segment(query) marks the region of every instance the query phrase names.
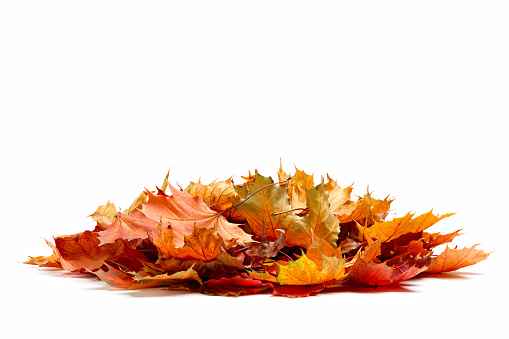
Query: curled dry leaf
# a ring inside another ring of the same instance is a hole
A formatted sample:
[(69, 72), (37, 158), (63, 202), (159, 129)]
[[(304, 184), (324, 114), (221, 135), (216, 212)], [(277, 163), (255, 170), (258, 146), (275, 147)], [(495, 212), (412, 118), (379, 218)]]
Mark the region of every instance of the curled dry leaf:
[(327, 288), (346, 283), (364, 284), (375, 287), (399, 283), (424, 272), (434, 273), (453, 271), (485, 260), (490, 254), (472, 247), (459, 250), (448, 246), (439, 256), (433, 255), (434, 247), (454, 241), (460, 231), (445, 234), (424, 232), (430, 227), (453, 214), (435, 215), (432, 211), (416, 217), (412, 213), (386, 221), (392, 199), (376, 199), (368, 192), (357, 199), (352, 199), (352, 186), (342, 187), (327, 174), (327, 183), (323, 178), (315, 185), (313, 177), (298, 169), (292, 176), (284, 172), (280, 163), (278, 182), (255, 171), (244, 178), (245, 182), (234, 185), (231, 177), (225, 180), (216, 180), (206, 186), (199, 180), (188, 185), (185, 190), (175, 188), (169, 183), (167, 174), (160, 189), (141, 192), (128, 209), (121, 212), (110, 202), (100, 206), (90, 216), (97, 224), (94, 230), (54, 238), (55, 243), (47, 242), (54, 252), (48, 256), (29, 257), (28, 264), (96, 275), (101, 280), (114, 287), (128, 289), (157, 288), (193, 291), (211, 295), (237, 296), (260, 293), (296, 298), (313, 295)]

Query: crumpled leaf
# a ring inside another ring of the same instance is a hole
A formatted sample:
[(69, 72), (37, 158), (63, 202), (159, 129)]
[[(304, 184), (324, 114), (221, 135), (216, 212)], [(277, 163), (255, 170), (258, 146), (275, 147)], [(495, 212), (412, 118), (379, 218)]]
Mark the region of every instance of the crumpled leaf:
[(445, 250), (438, 256), (431, 259), (431, 263), (427, 271), (429, 273), (433, 273), (448, 272), (457, 270), (461, 268), (469, 266), (477, 263), (488, 258), (491, 253), (487, 253), (482, 250), (475, 249), (476, 245), (475, 245), (470, 248), (464, 248), (459, 250), (451, 248), (450, 249), (448, 245)]

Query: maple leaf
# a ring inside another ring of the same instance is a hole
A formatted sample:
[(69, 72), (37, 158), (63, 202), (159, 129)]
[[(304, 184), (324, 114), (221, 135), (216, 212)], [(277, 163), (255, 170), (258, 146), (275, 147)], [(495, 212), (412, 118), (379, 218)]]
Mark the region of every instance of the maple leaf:
[(41, 256), (33, 257), (29, 256), (29, 260), (25, 261), (24, 263), (26, 264), (37, 265), (40, 267), (45, 267), (62, 268), (62, 266), (59, 261), (57, 256), (54, 253), (49, 256)]
[(186, 190), (190, 195), (194, 196), (198, 196), (212, 209), (219, 212), (223, 212), (233, 206), (230, 198), (234, 198), (236, 194), (232, 183), (231, 178), (223, 181), (217, 182), (213, 182), (208, 185), (203, 185), (200, 180), (196, 183), (192, 183)]
[(153, 276), (138, 276), (134, 279), (136, 282), (135, 288), (139, 288), (164, 287), (169, 287), (172, 289), (184, 289), (186, 290), (197, 289), (197, 283), (201, 285), (203, 283), (197, 272), (191, 267), (185, 271), (181, 271), (170, 275), (164, 274)]
[[(129, 208), (123, 211), (123, 214), (133, 214), (141, 209), (142, 205), (147, 203), (148, 199), (148, 194), (144, 191), (138, 195), (138, 196), (132, 203)], [(157, 188), (158, 192), (159, 193), (164, 194), (168, 185), (169, 171), (168, 171), (165, 177), (161, 186), (161, 189)]]
[(197, 271), (199, 276), (203, 279), (219, 279), (222, 277), (231, 277), (237, 275), (238, 271), (242, 271), (246, 268), (240, 261), (229, 254), (225, 252), (219, 253), (214, 260), (208, 261), (193, 259), (184, 259), (176, 258), (166, 259), (162, 258), (158, 260), (156, 266), (151, 268), (153, 272), (158, 274), (163, 273), (171, 274), (188, 269), (192, 266)]
[(266, 290), (274, 288), (272, 284), (249, 278), (237, 275), (230, 278), (211, 279), (204, 283), (201, 288), (201, 292), (206, 294), (213, 295), (232, 296), (236, 296), (261, 293)]
[(278, 175), (279, 181), (284, 181), (291, 178), (288, 184), (288, 188), (287, 188), (291, 206), (296, 209), (306, 207), (306, 197), (307, 199), (306, 191), (314, 187), (314, 182), (313, 175), (309, 175), (295, 167), (296, 172), (293, 176), (288, 174), (283, 171), (281, 161), (280, 162), (280, 168), (278, 171)]
[(432, 234), (424, 232), (423, 233), (422, 237), (426, 247), (427, 249), (434, 247), (450, 242), (456, 237), (460, 235), (460, 234), (461, 229), (456, 231), (448, 234), (442, 235), (439, 233), (434, 233)]
[(412, 240), (408, 245), (400, 246), (395, 246), (393, 250), (394, 254), (395, 255), (410, 254), (408, 255), (416, 256), (424, 252), (427, 252), (424, 241), (421, 239), (417, 240)]
[(113, 243), (100, 246), (100, 241), (96, 232), (86, 231), (75, 235), (55, 237), (55, 245), (48, 241), (48, 245), (53, 248), (54, 253), (63, 268), (68, 271), (91, 270), (97, 269), (103, 265), (105, 260), (116, 256), (124, 251), (124, 245), (123, 241), (119, 239)]
[(359, 221), (362, 219), (386, 213), (390, 210), (390, 204), (394, 201), (387, 196), (384, 200), (380, 200), (372, 198), (370, 193), (366, 193), (363, 198), (361, 198), (355, 201), (349, 201), (340, 206), (332, 210), (337, 216), (340, 223), (346, 223), (354, 221)]
[(117, 214), (117, 212), (116, 208), (114, 204), (108, 201), (107, 204), (99, 206), (96, 211), (92, 214), (90, 216), (93, 220), (97, 222), (98, 226), (103, 230), (107, 228), (114, 221)]
[[(288, 183), (278, 185), (274, 185), (274, 181), (269, 177), (264, 177), (256, 171), (252, 182), (243, 186), (234, 186), (241, 199), (232, 199), (233, 204), (236, 205), (235, 209), (246, 218), (249, 225), (254, 232), (258, 234), (264, 229), (267, 239), (272, 240), (277, 240), (281, 230), (285, 231), (291, 223), (300, 223), (300, 218), (294, 213), (285, 213), (292, 209), (289, 200), (287, 189)], [(246, 187), (245, 191), (242, 187)]]
[(249, 256), (253, 258), (253, 262), (251, 263), (251, 267), (258, 267), (262, 266), (263, 261), (267, 258), (275, 257), (279, 252), (285, 245), (286, 238), (284, 231), (279, 235), (278, 239), (272, 242), (266, 239), (265, 234), (265, 229), (261, 229), (263, 230), (257, 235), (253, 237), (254, 242), (246, 249), (245, 253)]
[(194, 197), (184, 191), (179, 191), (170, 184), (168, 186), (172, 194), (171, 196), (155, 195), (148, 191), (149, 201), (143, 205), (141, 212), (149, 218), (156, 220), (160, 220), (164, 224), (170, 224), (174, 232), (174, 242), (175, 246), (180, 247), (184, 245), (184, 236), (193, 233), (195, 225), (199, 228), (215, 228), (219, 234), (229, 245), (238, 242), (246, 244), (251, 242), (251, 236), (243, 231), (238, 224), (228, 222), (226, 218), (219, 213), (212, 210), (202, 201), (200, 197)]
[(361, 252), (360, 253), (360, 258), (367, 262), (371, 262), (372, 261), (381, 254), (381, 242), (378, 240), (368, 246)]
[(254, 180), (248, 187), (246, 194), (244, 199), (234, 199), (237, 211), (246, 218), (253, 231), (258, 234), (263, 230), (267, 235), (267, 239), (275, 240), (281, 231), (286, 231), (286, 246), (301, 246), (307, 248), (311, 242), (313, 232), (335, 246), (338, 239), (339, 229), (339, 222), (329, 210), (328, 194), (325, 190), (323, 179), (320, 185), (306, 191), (306, 205), (309, 212), (303, 218), (294, 213), (286, 191), (287, 183), (275, 185), (272, 178), (261, 176), (256, 170)]
[(325, 186), (325, 190), (329, 192), (329, 197), (330, 209), (334, 214), (338, 214), (342, 209), (344, 205), (350, 202), (350, 198), (352, 190), (351, 185), (343, 189), (339, 186), (335, 180), (331, 179), (329, 175), (327, 174), (328, 183)]
[(128, 240), (139, 239), (147, 239), (150, 233), (157, 227), (158, 223), (157, 221), (146, 217), (142, 212), (138, 211), (129, 215), (119, 213), (115, 219), (105, 230), (98, 233), (101, 243), (105, 244), (114, 242), (118, 239), (124, 239)]
[(334, 257), (342, 260), (342, 249), (338, 247), (338, 248), (333, 247), (330, 243), (312, 233), (312, 240), (306, 252), (306, 256), (311, 260), (317, 265), (318, 270), (322, 270), (324, 261), (323, 260), (324, 257)]
[(272, 295), (277, 296), (282, 296), (292, 298), (297, 298), (306, 297), (314, 295), (323, 290), (329, 285), (333, 283), (333, 281), (329, 282), (313, 285), (285, 285), (273, 284), (273, 290)]
[(272, 282), (276, 282), (282, 285), (315, 285), (332, 281), (341, 281), (346, 278), (345, 270), (346, 264), (344, 259), (339, 259), (335, 257), (326, 257), (321, 254), (322, 262), (322, 269), (320, 270), (315, 262), (309, 259), (303, 252), (301, 257), (295, 261), (291, 261), (284, 265), (276, 263), (279, 269), (279, 274), (275, 277), (266, 272), (259, 273), (254, 271), (249, 273), (252, 276), (264, 280)]
[(124, 214), (128, 215), (133, 214), (140, 210), (142, 205), (146, 203), (148, 199), (148, 194), (147, 196), (146, 192), (141, 192), (128, 209), (124, 210), (123, 213)]
[(151, 260), (146, 255), (153, 251), (157, 252), (156, 248), (152, 249), (150, 247), (150, 243), (141, 242), (137, 241), (124, 241), (124, 250), (118, 255), (110, 259), (106, 260), (107, 262), (114, 263), (121, 267), (125, 270), (135, 272), (139, 272), (145, 269), (147, 265), (151, 265)]
[(328, 193), (325, 190), (323, 178), (321, 184), (312, 189), (306, 191), (306, 204), (310, 212), (304, 216), (299, 222), (294, 222), (288, 227), (287, 234), (287, 246), (295, 245), (307, 248), (312, 240), (312, 233), (322, 239), (328, 241), (331, 245), (336, 246), (340, 229), (339, 222), (329, 209)]
[(361, 243), (349, 238), (346, 238), (339, 243), (338, 248), (341, 248), (341, 252), (344, 254), (357, 249), (361, 246), (362, 246), (362, 243)]
[(358, 258), (352, 266), (348, 276), (353, 281), (373, 286), (381, 286), (395, 284), (411, 278), (426, 270), (430, 261), (429, 257), (425, 257), (423, 258), (409, 258), (405, 260), (400, 260), (394, 265), (390, 266), (385, 262), (379, 263), (375, 262), (375, 263), (368, 262), (361, 258)]
[(448, 246), (446, 248), (440, 255), (431, 259), (431, 263), (427, 271), (429, 273), (435, 273), (455, 271), (455, 270), (475, 264), (483, 260), (487, 259), (490, 253), (487, 253), (482, 250), (475, 249), (476, 245), (475, 245), (470, 248), (465, 248), (458, 250), (455, 248), (453, 249)]
[(191, 182), (188, 186), (184, 191), (188, 192), (191, 196), (200, 197), (204, 202), (210, 198), (211, 188), (210, 186), (214, 184), (214, 182), (208, 185), (205, 185), (201, 183), (201, 179), (199, 179), (197, 183)]
[[(186, 286), (185, 283), (196, 282), (201, 285), (202, 281), (195, 270), (191, 267), (187, 270), (178, 272), (170, 275), (164, 273), (156, 276), (142, 276), (138, 275), (134, 272), (126, 272), (107, 264), (105, 264), (106, 269), (102, 268), (92, 272), (94, 274), (101, 280), (114, 287), (128, 289), (140, 289), (156, 287), (171, 287), (179, 289)], [(188, 287), (183, 289), (190, 289)]]
[(399, 237), (408, 233), (415, 233), (420, 232), (430, 227), (439, 221), (454, 214), (455, 213), (446, 214), (441, 216), (435, 215), (431, 211), (414, 218), (413, 219), (414, 214), (410, 213), (401, 218), (396, 218), (390, 221), (386, 221), (381, 223), (377, 222), (371, 227), (369, 229), (369, 233), (377, 239), (379, 239), (384, 242), (399, 238)]
[(345, 272), (345, 260), (334, 257), (326, 257), (322, 255), (322, 270), (318, 270), (318, 265), (304, 254), (297, 260), (288, 262), (288, 264), (284, 266), (280, 265), (277, 280), (280, 285), (312, 285), (324, 283), (332, 280), (341, 281), (346, 277)]
[(173, 228), (162, 227), (164, 226), (161, 223), (152, 234), (152, 240), (154, 244), (158, 249), (161, 258), (169, 259), (173, 257), (184, 259), (199, 259), (207, 261), (212, 260), (221, 252), (225, 245), (223, 240), (215, 229), (199, 228), (195, 225), (193, 233), (190, 235), (184, 235), (184, 244), (180, 247), (176, 247), (174, 244), (174, 232)]

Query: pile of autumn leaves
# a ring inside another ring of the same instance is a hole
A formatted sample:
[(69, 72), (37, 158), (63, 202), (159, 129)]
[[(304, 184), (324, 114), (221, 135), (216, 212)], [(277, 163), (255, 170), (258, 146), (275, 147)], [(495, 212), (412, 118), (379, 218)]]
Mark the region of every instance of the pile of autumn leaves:
[(344, 283), (360, 283), (375, 287), (398, 283), (424, 272), (434, 273), (451, 271), (474, 264), (487, 258), (489, 254), (474, 248), (457, 249), (448, 247), (439, 256), (431, 255), (434, 247), (451, 242), (460, 232), (444, 234), (423, 232), (428, 228), (451, 214), (439, 216), (429, 212), (419, 216), (410, 213), (401, 218), (385, 221), (392, 199), (377, 200), (367, 193), (361, 198), (351, 200), (352, 187), (341, 188), (327, 174), (327, 181), (315, 186), (313, 176), (297, 169), (295, 175), (289, 175), (279, 168), (277, 182), (256, 172), (244, 178), (244, 183), (236, 185), (230, 179), (205, 185), (200, 182), (192, 183), (184, 190), (170, 186), (166, 176), (163, 186), (155, 191), (145, 191), (135, 200), (129, 209), (120, 213), (111, 202), (99, 207), (91, 216), (97, 225), (93, 231), (85, 231), (74, 235), (54, 237), (54, 244), (47, 241), (54, 251), (50, 257), (32, 257), (25, 263), (94, 275), (114, 287), (133, 289), (153, 287), (196, 291), (216, 295), (240, 295), (262, 293), (292, 297), (308, 296)]

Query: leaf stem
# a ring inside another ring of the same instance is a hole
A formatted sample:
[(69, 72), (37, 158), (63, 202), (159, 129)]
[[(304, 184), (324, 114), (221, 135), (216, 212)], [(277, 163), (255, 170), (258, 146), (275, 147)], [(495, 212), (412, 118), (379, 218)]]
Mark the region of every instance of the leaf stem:
[(293, 259), (287, 254), (282, 251), (277, 251), (280, 253), (284, 255), (292, 261), (294, 261), (294, 259)]
[(288, 211), (274, 212), (270, 214), (273, 216), (279, 215), (281, 214), (288, 213), (294, 211), (301, 210), (306, 211), (310, 209), (308, 208), (294, 208), (296, 209), (286, 210)]
[(107, 261), (116, 265), (117, 265), (125, 270), (126, 272), (129, 271), (129, 268), (121, 264), (110, 259), (106, 259), (105, 261)]

